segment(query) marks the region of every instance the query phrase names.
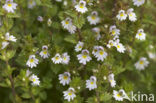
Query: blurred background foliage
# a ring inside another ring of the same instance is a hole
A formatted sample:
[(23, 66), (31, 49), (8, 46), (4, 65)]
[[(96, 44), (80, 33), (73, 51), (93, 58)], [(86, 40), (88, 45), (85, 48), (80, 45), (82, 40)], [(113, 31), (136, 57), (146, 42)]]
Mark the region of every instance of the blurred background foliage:
[[(117, 89), (123, 88), (129, 96), (131, 91), (150, 94), (151, 93), (156, 95), (156, 84), (155, 80), (156, 76), (156, 61), (148, 58), (150, 65), (143, 71), (136, 70), (134, 66), (135, 62), (142, 56), (148, 57), (148, 52), (150, 51), (155, 52), (156, 44), (156, 0), (146, 0), (146, 3), (140, 7), (133, 6), (132, 0), (87, 0), (87, 3), (92, 2), (92, 6), (86, 5), (89, 10), (86, 14), (80, 14), (75, 10), (71, 0), (66, 0), (69, 3), (65, 6), (62, 2), (66, 1), (58, 2), (54, 0), (33, 0), (36, 2), (36, 6), (32, 9), (27, 8), (29, 0), (14, 0), (18, 5), (15, 14), (6, 13), (2, 10), (2, 6), (5, 2), (5, 0), (0, 0), (0, 18), (2, 22), (2, 26), (0, 26), (0, 36), (2, 37), (6, 32), (10, 32), (12, 34), (18, 39), (16, 43), (12, 43), (5, 51), (1, 51), (0, 56), (0, 103), (12, 103), (14, 97), (18, 103), (67, 103), (63, 96), (63, 91), (67, 90), (69, 86), (64, 87), (59, 83), (58, 76), (61, 73), (67, 71), (71, 73), (72, 80), (70, 85), (76, 89), (76, 98), (70, 103), (98, 103), (97, 98), (102, 102), (99, 103), (118, 103), (112, 96), (113, 87), (111, 88), (108, 81), (102, 78), (112, 72), (115, 74), (115, 78), (117, 82)], [(61, 21), (67, 17), (71, 17), (74, 23), (80, 31), (82, 37), (82, 41), (85, 43), (85, 47), (91, 52), (94, 45), (101, 45), (106, 47), (106, 44), (110, 38), (108, 28), (105, 26), (110, 26), (116, 24), (121, 31), (120, 39), (124, 45), (131, 47), (132, 53), (128, 52), (121, 54), (113, 49), (106, 49), (109, 56), (104, 62), (97, 62), (95, 58), (86, 65), (80, 65), (76, 57), (77, 53), (74, 51), (74, 47), (79, 40), (78, 32), (72, 35), (61, 27)], [(48, 45), (51, 57), (58, 53), (68, 52), (71, 58), (70, 64), (66, 65), (56, 64), (52, 63), (51, 59), (43, 59), (38, 55), (43, 45)], [(34, 74), (38, 75), (41, 82), (40, 86), (33, 87), (28, 80), (23, 80), (26, 74), (27, 67), (26, 62), (30, 54), (35, 54), (39, 60), (39, 65), (35, 68), (31, 69)], [(91, 12), (97, 10), (102, 21), (96, 27), (100, 27), (102, 38), (98, 41), (94, 38), (94, 34), (91, 29), (95, 26), (89, 25), (86, 18)], [(119, 22), (115, 17), (120, 9), (124, 9), (126, 10), (133, 7), (138, 18), (138, 20), (134, 23), (129, 21)], [(85, 87), (85, 80), (89, 78), (91, 75), (95, 75), (98, 80), (98, 88), (94, 91), (88, 91)], [(147, 35), (146, 41), (139, 41), (134, 39), (136, 33), (139, 28), (143, 28)], [(12, 75), (17, 96), (13, 97), (11, 88), (11, 84), (8, 75)], [(7, 58), (10, 66), (8, 68), (5, 62), (4, 53), (7, 54)], [(37, 19), (38, 15), (43, 17), (43, 22), (39, 22)], [(49, 27), (47, 22), (49, 18), (53, 21)], [(153, 49), (149, 48), (149, 45), (154, 45)], [(126, 100), (125, 103), (131, 102)], [(93, 70), (97, 70), (97, 72), (93, 72)]]

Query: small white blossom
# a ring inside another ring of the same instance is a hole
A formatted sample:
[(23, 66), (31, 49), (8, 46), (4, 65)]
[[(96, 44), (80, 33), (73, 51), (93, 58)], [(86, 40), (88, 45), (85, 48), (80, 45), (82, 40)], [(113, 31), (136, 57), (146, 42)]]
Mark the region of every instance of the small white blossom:
[(62, 2), (62, 0), (55, 0), (58, 2)]
[(70, 55), (69, 57), (68, 53), (63, 53), (62, 56), (62, 63), (64, 64), (68, 64), (70, 60)]
[(109, 32), (110, 32), (113, 37), (114, 35), (114, 39), (119, 38), (120, 32), (120, 30), (115, 27), (117, 26), (113, 25), (111, 27), (110, 25)]
[(62, 59), (60, 54), (58, 52), (52, 59), (52, 61), (56, 64), (58, 64), (62, 62)]
[(72, 25), (69, 25), (68, 30), (67, 28), (68, 32), (71, 32), (69, 33), (74, 34), (76, 31), (76, 26)]
[(35, 0), (28, 0), (28, 8), (31, 9), (35, 6), (36, 6), (36, 4)]
[(47, 22), (47, 25), (50, 27), (52, 23), (51, 19), (49, 18)]
[(86, 1), (80, 0), (79, 2), (75, 7), (75, 9), (79, 12), (84, 13), (89, 10), (86, 8)]
[(115, 47), (116, 47), (118, 52), (123, 53), (124, 53), (126, 49), (125, 49), (124, 45), (119, 42), (119, 40), (118, 38), (115, 42)]
[(67, 84), (67, 86), (70, 82), (71, 81), (70, 74), (69, 72), (65, 72), (65, 73), (59, 75), (59, 79), (61, 84), (64, 86)]
[(126, 20), (127, 16), (127, 15), (124, 10), (120, 10), (118, 13), (118, 15), (116, 16), (118, 20), (122, 21), (125, 20)]
[(138, 7), (145, 3), (145, 0), (133, 0), (133, 4)]
[(12, 2), (5, 2), (7, 3), (3, 5), (3, 10), (4, 8), (7, 12), (11, 13), (9, 12), (14, 13), (14, 10), (16, 10), (16, 8), (17, 4)]
[(69, 18), (67, 18), (61, 22), (62, 26), (66, 29), (68, 29), (70, 24), (71, 26), (72, 24), (72, 19), (68, 17)]
[(127, 13), (130, 21), (135, 22), (137, 19), (136, 15), (133, 11), (135, 10), (132, 8), (131, 8), (127, 10)]
[(113, 45), (114, 47), (116, 43), (112, 40), (109, 40), (107, 46), (109, 48), (113, 47)]
[(68, 17), (69, 18), (67, 18), (61, 22), (62, 26), (66, 29), (69, 30), (67, 31), (71, 33), (71, 34), (75, 33), (76, 29), (76, 25), (75, 27), (72, 23), (72, 19)]
[(100, 18), (98, 16), (98, 12), (94, 11), (93, 11), (90, 16), (87, 17), (88, 20), (91, 25), (95, 25), (100, 22)]
[(92, 90), (96, 88), (97, 88), (96, 81), (97, 81), (95, 76), (91, 76), (89, 80), (86, 80), (86, 88), (90, 89), (88, 90)]
[(115, 87), (116, 86), (116, 82), (114, 78), (114, 74), (113, 73), (108, 75), (108, 79), (111, 85), (111, 87)]
[(156, 60), (156, 53), (154, 52), (148, 52), (148, 55), (150, 59)]
[(48, 46), (44, 45), (43, 47), (42, 45), (42, 51), (40, 52), (40, 56), (44, 59), (48, 58), (50, 55), (48, 52)]
[(79, 61), (79, 63), (81, 63), (85, 65), (86, 65), (86, 62), (88, 62), (92, 59), (91, 58), (89, 55), (89, 51), (85, 49), (86, 50), (82, 50), (81, 54), (77, 55), (77, 57)]
[(99, 40), (101, 37), (100, 32), (100, 28), (96, 27), (95, 26), (92, 30), (94, 33), (95, 31), (96, 40)]
[(76, 97), (75, 93), (75, 89), (71, 87), (68, 89), (68, 90), (63, 92), (64, 94), (64, 99), (68, 100), (69, 103), (71, 100), (72, 100)]
[(32, 85), (34, 86), (38, 85), (36, 86), (40, 85), (40, 81), (38, 77), (36, 75), (32, 74), (29, 79), (31, 82), (32, 80)]
[(77, 52), (81, 51), (84, 45), (84, 43), (80, 41), (79, 41), (77, 45), (75, 47), (75, 51)]
[(29, 77), (32, 73), (29, 69), (26, 71), (26, 77)]
[(145, 34), (143, 29), (139, 29), (136, 35), (136, 38), (140, 40), (145, 40), (146, 38), (146, 34)]
[[(104, 48), (102, 46), (99, 46), (98, 47), (96, 46), (94, 48), (93, 52), (92, 52), (95, 56), (97, 58), (98, 61), (103, 61), (107, 57), (108, 54), (107, 54), (107, 52), (104, 51)], [(98, 50), (96, 51), (96, 49)], [(96, 51), (96, 52), (95, 51)], [(95, 53), (94, 53), (95, 52)]]
[(141, 70), (143, 70), (148, 66), (149, 62), (148, 60), (147, 62), (147, 58), (143, 57), (141, 57), (138, 62), (135, 63), (135, 65), (136, 69)]
[(16, 42), (17, 39), (12, 35), (9, 35), (11, 34), (7, 32), (5, 35), (5, 40), (9, 41)]
[(43, 17), (42, 16), (38, 16), (37, 19), (38, 21), (43, 22)]
[(2, 44), (1, 50), (2, 49), (6, 48), (9, 44), (9, 42), (5, 41), (3, 41)]
[(35, 56), (36, 55), (30, 55), (28, 60), (26, 64), (27, 66), (31, 68), (36, 67), (39, 61)]
[(113, 96), (115, 99), (115, 100), (119, 101), (123, 101), (125, 99), (131, 100), (130, 99), (127, 95), (123, 89), (118, 90), (120, 91), (113, 90)]

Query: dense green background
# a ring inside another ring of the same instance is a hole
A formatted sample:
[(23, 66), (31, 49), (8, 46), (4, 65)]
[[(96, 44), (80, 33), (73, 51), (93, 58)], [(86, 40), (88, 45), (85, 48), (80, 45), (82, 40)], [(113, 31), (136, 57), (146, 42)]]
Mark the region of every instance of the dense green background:
[[(27, 9), (28, 0), (14, 0), (18, 5), (17, 9), (15, 14), (7, 14), (1, 9), (3, 4), (5, 3), (5, 0), (1, 0), (0, 5), (0, 17), (3, 24), (0, 28), (0, 37), (4, 36), (7, 31), (18, 38), (17, 43), (11, 43), (8, 48), (0, 52), (0, 103), (12, 103), (13, 98), (16, 98), (17, 103), (59, 103), (68, 102), (63, 99), (63, 91), (67, 90), (69, 86), (63, 87), (59, 82), (58, 75), (66, 71), (70, 71), (72, 78), (72, 82), (69, 84), (76, 89), (76, 94), (77, 96), (72, 103), (98, 103), (97, 99), (101, 101), (100, 103), (118, 103), (112, 96), (113, 87), (111, 88), (108, 81), (103, 79), (103, 76), (107, 76), (112, 71), (115, 75), (115, 79), (117, 82), (116, 90), (123, 88), (129, 96), (130, 91), (145, 93), (152, 93), (156, 95), (156, 84), (155, 80), (156, 76), (156, 61), (149, 59), (147, 53), (149, 51), (156, 52), (155, 48), (156, 44), (156, 0), (147, 0), (145, 4), (139, 7), (134, 6), (132, 0), (88, 0), (87, 2), (93, 2), (94, 6), (86, 6), (90, 10), (84, 14), (78, 14), (70, 0), (67, 0), (69, 5), (64, 6), (62, 2), (59, 3), (54, 0), (35, 0), (37, 4), (33, 9)], [(79, 40), (78, 32), (80, 33), (83, 39), (81, 40), (85, 43), (85, 47), (91, 52), (94, 45), (101, 45), (105, 48), (109, 55), (107, 59), (103, 62), (99, 62), (92, 56), (93, 60), (85, 65), (87, 66), (80, 65), (76, 57), (77, 53), (74, 51), (74, 47)], [(116, 24), (121, 31), (120, 40), (126, 46), (130, 46), (133, 52), (131, 53), (127, 52), (123, 54), (118, 53), (115, 48), (111, 49), (106, 48), (106, 44), (111, 37), (110, 37), (108, 29), (104, 25), (110, 26)], [(36, 68), (31, 69), (33, 73), (38, 75), (41, 81), (41, 85), (38, 87), (33, 87), (28, 80), (24, 81), (22, 80), (28, 67), (26, 66), (26, 62), (30, 54), (36, 54), (36, 55), (40, 62)], [(71, 58), (69, 65), (53, 64), (50, 58), (45, 60), (40, 57), (38, 53), (43, 45), (48, 45), (51, 56), (52, 57), (57, 53), (68, 52)], [(95, 40), (94, 34), (91, 30), (94, 26), (90, 26), (86, 18), (94, 10), (98, 11), (101, 21), (96, 27), (100, 27), (101, 31), (102, 39), (98, 41)], [(118, 21), (115, 17), (121, 8), (126, 10), (133, 7), (138, 18), (137, 22), (133, 23), (128, 20), (121, 22)], [(68, 17), (72, 17), (74, 25), (78, 27), (79, 31), (72, 35), (67, 32), (61, 25), (61, 21)], [(144, 56), (147, 57), (151, 64), (143, 71), (139, 71), (135, 69), (134, 64), (139, 58)], [(85, 88), (85, 80), (89, 78), (91, 75), (95, 75), (98, 80), (98, 89), (91, 91)], [(135, 39), (136, 32), (139, 28), (143, 28), (147, 36), (146, 41), (140, 41)], [(8, 77), (11, 74), (14, 80), (16, 93), (16, 97), (12, 96), (12, 93), (10, 81)], [(10, 69), (7, 66), (3, 57), (5, 52), (8, 54)], [(37, 17), (41, 15), (45, 20), (42, 22), (37, 21)], [(50, 27), (47, 24), (47, 20), (51, 17), (52, 23)], [(93, 69), (97, 69), (99, 73), (92, 73)], [(153, 45), (154, 49), (150, 50), (149, 45)], [(80, 91), (76, 88), (80, 86)], [(128, 103), (127, 99), (124, 103)]]

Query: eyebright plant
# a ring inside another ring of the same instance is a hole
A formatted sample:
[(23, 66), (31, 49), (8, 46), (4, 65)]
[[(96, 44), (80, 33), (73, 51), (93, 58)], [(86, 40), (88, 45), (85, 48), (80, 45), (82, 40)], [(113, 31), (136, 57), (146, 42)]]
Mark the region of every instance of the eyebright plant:
[[(131, 103), (132, 99), (131, 92), (136, 93), (139, 91), (144, 94), (152, 94), (156, 95), (156, 84), (155, 80), (156, 74), (156, 8), (156, 0), (0, 0), (0, 102), (3, 103), (118, 103), (123, 101), (125, 103)], [(147, 103), (146, 99), (140, 103)]]

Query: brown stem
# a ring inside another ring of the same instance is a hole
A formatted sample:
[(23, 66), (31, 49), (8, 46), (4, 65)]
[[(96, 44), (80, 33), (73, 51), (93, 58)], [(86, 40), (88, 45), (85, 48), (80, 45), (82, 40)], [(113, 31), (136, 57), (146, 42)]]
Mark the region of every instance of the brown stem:
[(79, 28), (78, 31), (79, 41), (82, 41), (81, 30)]
[(99, 93), (96, 89), (96, 91), (97, 103), (100, 103), (100, 100)]
[(13, 96), (13, 99), (14, 103), (16, 103), (16, 93), (14, 85), (14, 81), (12, 77), (12, 75), (10, 75), (9, 78), (11, 83), (11, 87)]

